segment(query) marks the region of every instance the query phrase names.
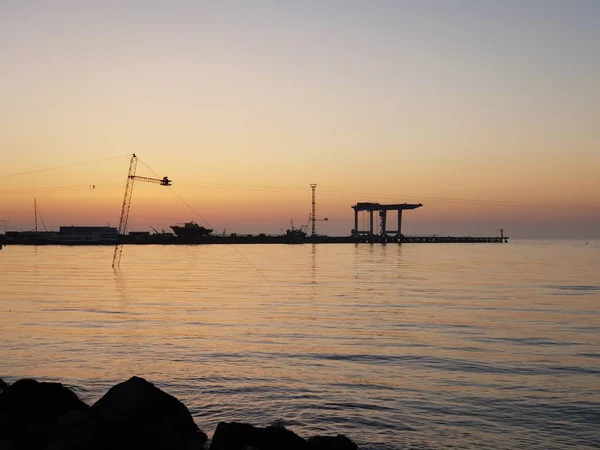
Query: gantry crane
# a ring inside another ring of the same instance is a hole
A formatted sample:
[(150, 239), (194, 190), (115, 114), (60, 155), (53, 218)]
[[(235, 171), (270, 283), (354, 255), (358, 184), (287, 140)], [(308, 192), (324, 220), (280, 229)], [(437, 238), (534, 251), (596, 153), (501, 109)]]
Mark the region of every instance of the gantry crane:
[[(136, 180), (154, 183), (158, 183), (162, 186), (171, 186), (171, 181), (166, 176), (161, 179), (138, 176), (136, 174), (137, 162), (137, 158), (135, 154), (133, 154), (130, 162), (124, 198), (122, 206), (117, 239), (119, 239), (127, 233), (128, 219), (134, 185), (134, 181)], [(113, 269), (118, 268), (120, 264), (121, 257), (123, 246), (121, 242), (117, 241), (114, 251), (112, 266)]]

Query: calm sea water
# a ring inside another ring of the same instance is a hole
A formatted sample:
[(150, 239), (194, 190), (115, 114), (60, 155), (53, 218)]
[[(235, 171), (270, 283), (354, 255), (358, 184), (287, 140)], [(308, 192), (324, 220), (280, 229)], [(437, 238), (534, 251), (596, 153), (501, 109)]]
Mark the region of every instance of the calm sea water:
[(10, 382), (22, 377), (61, 381), (73, 387), (85, 401), (94, 402), (113, 384), (139, 374), (185, 402), (203, 431), (211, 435), (219, 421), (243, 421), (263, 426), (278, 421), (303, 436), (344, 433), (365, 449), (433, 448), (600, 448), (600, 241), (514, 241), (508, 244), (316, 245), (183, 246), (125, 246), (120, 273), (111, 270), (111, 247), (5, 247), (0, 253), (0, 376)]

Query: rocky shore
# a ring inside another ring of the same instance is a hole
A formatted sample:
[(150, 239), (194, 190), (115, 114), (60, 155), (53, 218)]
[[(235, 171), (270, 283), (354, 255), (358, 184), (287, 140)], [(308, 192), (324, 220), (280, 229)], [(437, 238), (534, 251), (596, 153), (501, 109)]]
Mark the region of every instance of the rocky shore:
[(0, 379), (0, 450), (132, 450), (136, 449), (153, 450), (194, 450), (199, 449), (222, 450), (356, 450), (357, 446), (345, 436), (317, 436), (306, 439), (281, 426), (257, 427), (245, 423), (225, 422), (219, 423), (211, 440), (195, 423), (186, 406), (180, 401), (142, 378), (134, 377), (114, 386), (101, 398), (91, 406), (81, 401), (75, 393), (59, 383), (38, 382), (30, 379), (22, 379), (10, 385)]

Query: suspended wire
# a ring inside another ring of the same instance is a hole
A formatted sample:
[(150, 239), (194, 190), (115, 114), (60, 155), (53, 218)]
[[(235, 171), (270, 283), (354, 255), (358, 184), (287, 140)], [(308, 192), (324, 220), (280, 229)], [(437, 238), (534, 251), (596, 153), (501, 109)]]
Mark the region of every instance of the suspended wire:
[[(169, 187), (170, 191), (177, 197), (192, 211), (205, 223), (211, 228), (215, 228), (197, 211), (186, 201), (170, 186)], [(151, 168), (138, 157), (138, 161), (143, 165), (158, 178), (160, 178), (160, 176)]]
[(112, 160), (127, 157), (132, 155), (130, 154), (126, 155), (117, 156), (95, 160), (67, 165), (59, 166), (48, 168), (35, 170), (13, 174), (4, 175), (0, 175), (0, 178), (4, 178), (13, 177), (44, 172), (61, 169), (84, 165), (100, 162)]
[[(466, 199), (443, 197), (421, 196), (411, 195), (407, 198), (417, 198), (420, 200), (428, 200), (437, 203), (441, 202), (455, 204), (478, 204), (501, 205), (532, 208), (532, 207), (596, 212), (600, 210), (600, 206), (586, 205), (574, 205), (539, 203), (529, 203), (498, 200)], [(27, 188), (16, 189), (8, 191), (0, 192), (0, 195), (13, 195), (43, 192), (59, 192), (93, 190), (106, 187), (120, 186), (121, 182), (111, 182), (111, 183), (80, 185)], [(268, 186), (259, 186), (236, 184), (215, 183), (205, 182), (178, 182), (178, 184), (185, 185), (194, 185), (217, 186), (241, 190), (275, 192), (291, 192), (306, 193), (305, 189)], [(324, 190), (319, 192), (319, 196), (328, 196), (355, 197), (385, 199), (392, 199), (396, 200), (398, 196), (375, 194), (329, 191)], [(212, 227), (213, 226), (195, 210), (196, 214), (207, 224)], [(170, 187), (171, 191), (183, 202), (187, 204), (174, 190)], [(146, 167), (158, 177), (159, 176), (140, 160)], [(188, 208), (193, 209), (188, 203)]]
[[(169, 188), (173, 194), (177, 197), (192, 211), (204, 222), (211, 228), (214, 229), (214, 227), (197, 211), (175, 191), (173, 189), (170, 185)], [(226, 244), (230, 247), (240, 256), (264, 278), (269, 281), (268, 277), (261, 271), (245, 256), (234, 246), (231, 244)], [(153, 173), (155, 177), (160, 178), (160, 176), (138, 157), (138, 161), (144, 165), (149, 171)]]
[[(565, 209), (590, 210), (594, 211), (596, 210), (600, 211), (600, 206), (586, 205), (573, 205), (559, 204), (537, 203), (531, 203), (497, 200), (469, 199), (448, 198), (442, 197), (418, 196), (411, 195), (410, 198), (417, 198), (425, 200), (430, 200), (436, 202), (468, 204), (492, 204), (513, 206), (520, 207), (541, 207)], [(386, 196), (381, 196), (380, 198), (396, 198), (398, 197)]]
[(0, 192), (0, 195), (13, 195), (33, 193), (42, 192), (54, 192), (77, 191), (92, 191), (103, 188), (109, 186), (119, 186), (123, 183), (111, 182), (113, 183), (95, 184), (81, 185), (61, 186), (30, 188), (17, 189), (10, 191)]
[[(558, 209), (600, 211), (600, 206), (586, 205), (573, 205), (517, 202), (497, 200), (465, 199), (455, 198), (408, 195), (407, 197), (448, 203), (469, 204), (492, 204), (513, 206), (520, 207), (538, 207)], [(181, 181), (177, 184), (187, 185), (195, 185), (218, 186), (229, 188), (277, 192), (304, 192), (307, 190), (296, 188), (288, 188), (269, 186), (262, 186), (239, 184), (233, 184), (206, 182)], [(118, 159), (131, 156), (131, 154), (127, 154), (84, 162), (5, 175), (0, 175), (0, 179), (8, 178), (62, 169), (96, 163)], [(372, 197), (390, 199), (396, 199), (397, 196), (374, 194), (328, 191), (321, 190), (318, 195), (323, 196), (337, 196)], [(64, 190), (70, 189), (70, 187), (55, 187), (51, 188), (26, 189), (3, 192), (0, 195), (6, 195), (14, 193), (33, 193), (41, 190), (45, 191), (57, 189)], [(210, 226), (209, 222), (205, 219), (186, 202), (171, 188), (169, 189), (178, 197), (206, 223)], [(156, 176), (159, 175), (139, 158), (137, 159)], [(87, 189), (84, 187), (72, 190), (82, 190)], [(112, 183), (113, 186), (118, 183)]]
[(269, 278), (262, 272), (247, 258), (234, 246), (230, 244), (227, 245), (230, 247), (238, 253), (238, 255), (239, 255), (262, 276), (268, 281), (269, 281)]
[(148, 170), (158, 178), (161, 178), (158, 174), (138, 157), (137, 158), (138, 162), (142, 163)]
[[(460, 198), (438, 197), (414, 195), (407, 195), (408, 198), (417, 198), (421, 200), (428, 200), (438, 202), (465, 204), (492, 204), (513, 206), (520, 207), (542, 207), (563, 209), (600, 211), (600, 206), (586, 205), (569, 205), (561, 204), (531, 203), (497, 200), (471, 199)], [(281, 192), (308, 192), (304, 189), (267, 186), (260, 186), (204, 182), (184, 182), (177, 183), (179, 184), (215, 186), (221, 186), (227, 188), (254, 191)], [(397, 199), (397, 196), (368, 193), (342, 192), (322, 190), (318, 192), (320, 196), (332, 196), (355, 197), (387, 199)]]
[(233, 184), (210, 182), (202, 182), (186, 181), (182, 181), (177, 184), (184, 185), (192, 185), (215, 186), (220, 186), (225, 188), (229, 187), (235, 189), (262, 190), (267, 191), (284, 192), (306, 192), (306, 189), (294, 188), (288, 188), (269, 186), (246, 185), (242, 184)]
[(192, 211), (204, 222), (211, 228), (214, 229), (214, 227), (199, 213), (187, 202), (176, 192), (171, 188), (173, 187), (169, 187), (169, 188), (173, 194), (177, 197)]

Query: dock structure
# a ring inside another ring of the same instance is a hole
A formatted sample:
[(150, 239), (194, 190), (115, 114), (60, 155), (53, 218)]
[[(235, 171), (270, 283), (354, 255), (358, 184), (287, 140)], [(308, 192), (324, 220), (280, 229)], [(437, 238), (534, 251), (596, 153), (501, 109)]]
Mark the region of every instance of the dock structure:
[[(406, 203), (400, 204), (384, 204), (368, 202), (359, 202), (355, 205), (351, 207), (354, 209), (354, 228), (351, 234), (360, 240), (378, 237), (379, 240), (390, 240), (402, 241), (404, 237), (402, 234), (402, 214), (404, 210), (413, 210), (423, 206), (421, 203), (415, 204), (410, 204)], [(362, 211), (369, 211), (369, 230), (359, 230), (358, 213)], [(397, 230), (387, 230), (387, 211), (397, 211)], [(380, 224), (379, 233), (374, 233), (374, 212), (379, 212)]]
[(403, 238), (403, 243), (507, 243), (509, 238), (504, 236), (499, 237), (463, 236), (407, 236)]
[[(172, 245), (211, 244), (336, 244), (441, 243), (507, 243), (509, 238), (504, 235), (504, 229), (499, 229), (501, 236), (442, 236), (436, 235), (422, 236), (406, 236), (402, 234), (402, 216), (404, 210), (412, 210), (422, 207), (421, 203), (384, 204), (369, 202), (360, 202), (354, 205), (354, 227), (350, 235), (340, 236), (319, 235), (314, 232), (310, 235), (302, 229), (296, 229), (292, 239), (287, 235), (247, 234), (213, 235), (211, 230), (199, 226), (193, 222), (187, 223), (182, 229), (201, 230), (201, 233), (181, 234), (176, 231), (183, 227), (172, 226), (177, 235), (164, 232), (152, 234), (148, 232), (131, 232), (127, 235), (119, 232), (116, 228), (104, 227), (60, 227), (60, 232), (16, 232), (10, 231), (0, 235), (0, 248), (5, 244), (28, 245), (100, 245), (149, 244)], [(359, 230), (358, 212), (369, 211), (369, 230)], [(387, 211), (397, 211), (397, 230), (387, 229)], [(315, 219), (314, 189), (317, 185), (312, 184), (313, 192), (313, 209), (310, 217), (313, 221), (326, 219)], [(375, 231), (374, 212), (379, 212), (379, 228)]]

